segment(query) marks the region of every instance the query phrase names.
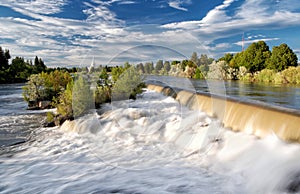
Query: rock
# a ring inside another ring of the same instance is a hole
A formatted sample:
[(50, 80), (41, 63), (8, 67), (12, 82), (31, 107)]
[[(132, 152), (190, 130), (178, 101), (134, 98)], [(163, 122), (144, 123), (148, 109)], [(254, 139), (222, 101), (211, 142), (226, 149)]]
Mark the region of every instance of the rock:
[(60, 126), (67, 120), (74, 120), (74, 117), (70, 116), (67, 116), (57, 115), (54, 120), (54, 122), (56, 126)]
[(28, 104), (28, 108), (26, 109), (31, 110), (39, 110), (40, 109), (38, 105), (38, 102), (36, 101), (29, 101)]
[(51, 103), (51, 101), (39, 101), (38, 103), (38, 107), (41, 109), (45, 109), (50, 107)]
[(50, 122), (45, 122), (43, 125), (43, 127), (55, 127), (56, 126), (54, 121)]

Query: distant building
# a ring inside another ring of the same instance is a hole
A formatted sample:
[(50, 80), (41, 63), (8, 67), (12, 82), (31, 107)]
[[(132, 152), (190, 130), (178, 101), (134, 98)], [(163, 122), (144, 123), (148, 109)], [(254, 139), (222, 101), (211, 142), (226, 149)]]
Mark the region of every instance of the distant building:
[(88, 71), (91, 72), (93, 72), (95, 69), (95, 61), (94, 57), (93, 57), (90, 67), (88, 67)]

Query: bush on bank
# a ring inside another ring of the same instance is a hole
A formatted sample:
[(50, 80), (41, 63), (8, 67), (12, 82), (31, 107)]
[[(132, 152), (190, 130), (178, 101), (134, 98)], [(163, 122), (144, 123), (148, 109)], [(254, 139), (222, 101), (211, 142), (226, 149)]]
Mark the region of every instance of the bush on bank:
[[(56, 102), (60, 94), (65, 90), (67, 85), (72, 79), (72, 78), (69, 72), (56, 70), (54, 72), (46, 73), (43, 72), (38, 74), (34, 74), (29, 77), (28, 81), (24, 87), (23, 88), (23, 96), (24, 100), (30, 104), (29, 108), (37, 109), (42, 107), (39, 107), (40, 102), (45, 101), (49, 101)], [(52, 107), (56, 104), (51, 104)]]
[(138, 64), (140, 71), (146, 74), (167, 75), (181, 77), (200, 79), (240, 80), (250, 82), (288, 83), (293, 84), (300, 84), (299, 75), (298, 60), (297, 56), (287, 44), (282, 44), (278, 46), (274, 46), (271, 52), (268, 45), (263, 41), (258, 41), (251, 44), (244, 50), (235, 54), (226, 53), (224, 56), (216, 60), (209, 58), (205, 55), (198, 56), (196, 52), (194, 52), (189, 60), (185, 59), (181, 61), (176, 60), (171, 62), (159, 60), (154, 67), (152, 63), (146, 63), (144, 67), (143, 63)]
[(28, 102), (29, 106), (34, 106), (38, 108), (38, 102), (44, 101), (46, 100), (51, 102), (51, 107), (57, 108), (57, 113), (47, 113), (47, 126), (61, 125), (66, 120), (71, 120), (89, 113), (91, 109), (99, 108), (104, 103), (110, 102), (113, 100), (118, 100), (135, 99), (137, 94), (142, 93), (142, 88), (145, 87), (144, 79), (134, 66), (128, 66), (126, 67), (112, 67), (109, 72), (108, 69), (104, 68), (99, 72), (86, 73), (77, 73), (72, 76), (66, 72), (55, 72), (47, 74), (47, 73), (36, 74), (31, 76), (23, 89), (23, 93), (24, 99)]
[(240, 80), (244, 81), (253, 82), (263, 82), (279, 84), (300, 84), (300, 66), (296, 67), (289, 67), (286, 69), (280, 72), (275, 71), (277, 70), (265, 69), (264, 70), (254, 73), (255, 74), (248, 73), (243, 76), (240, 77)]

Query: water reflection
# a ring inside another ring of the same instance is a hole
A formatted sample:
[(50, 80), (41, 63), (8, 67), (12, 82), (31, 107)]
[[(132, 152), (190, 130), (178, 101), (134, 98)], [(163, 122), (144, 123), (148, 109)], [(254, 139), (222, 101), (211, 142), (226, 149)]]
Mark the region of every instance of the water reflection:
[(215, 81), (199, 80), (184, 78), (164, 76), (147, 76), (147, 83), (155, 83), (152, 81), (160, 81), (164, 83), (163, 85), (166, 85), (172, 87), (176, 87), (200, 92), (211, 93), (215, 93), (220, 95), (225, 94), (220, 88), (225, 88), (226, 95), (232, 97), (237, 98), (241, 100), (248, 100), (259, 101), (274, 105), (278, 105), (283, 107), (295, 109), (300, 109), (300, 87), (293, 85), (279, 85), (264, 83), (250, 83), (238, 81)]

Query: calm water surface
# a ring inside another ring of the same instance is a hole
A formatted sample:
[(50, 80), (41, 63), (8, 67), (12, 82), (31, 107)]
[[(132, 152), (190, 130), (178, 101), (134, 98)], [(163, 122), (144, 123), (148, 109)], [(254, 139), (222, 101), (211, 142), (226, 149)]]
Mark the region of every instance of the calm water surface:
[(260, 102), (264, 102), (269, 104), (283, 107), (288, 108), (300, 110), (300, 87), (293, 85), (280, 85), (257, 83), (249, 83), (238, 81), (226, 81), (204, 80), (198, 80), (183, 78), (164, 76), (147, 76), (146, 80), (149, 83), (155, 83), (162, 84), (166, 86), (175, 87), (192, 90), (193, 91), (209, 93), (236, 98), (243, 101)]

